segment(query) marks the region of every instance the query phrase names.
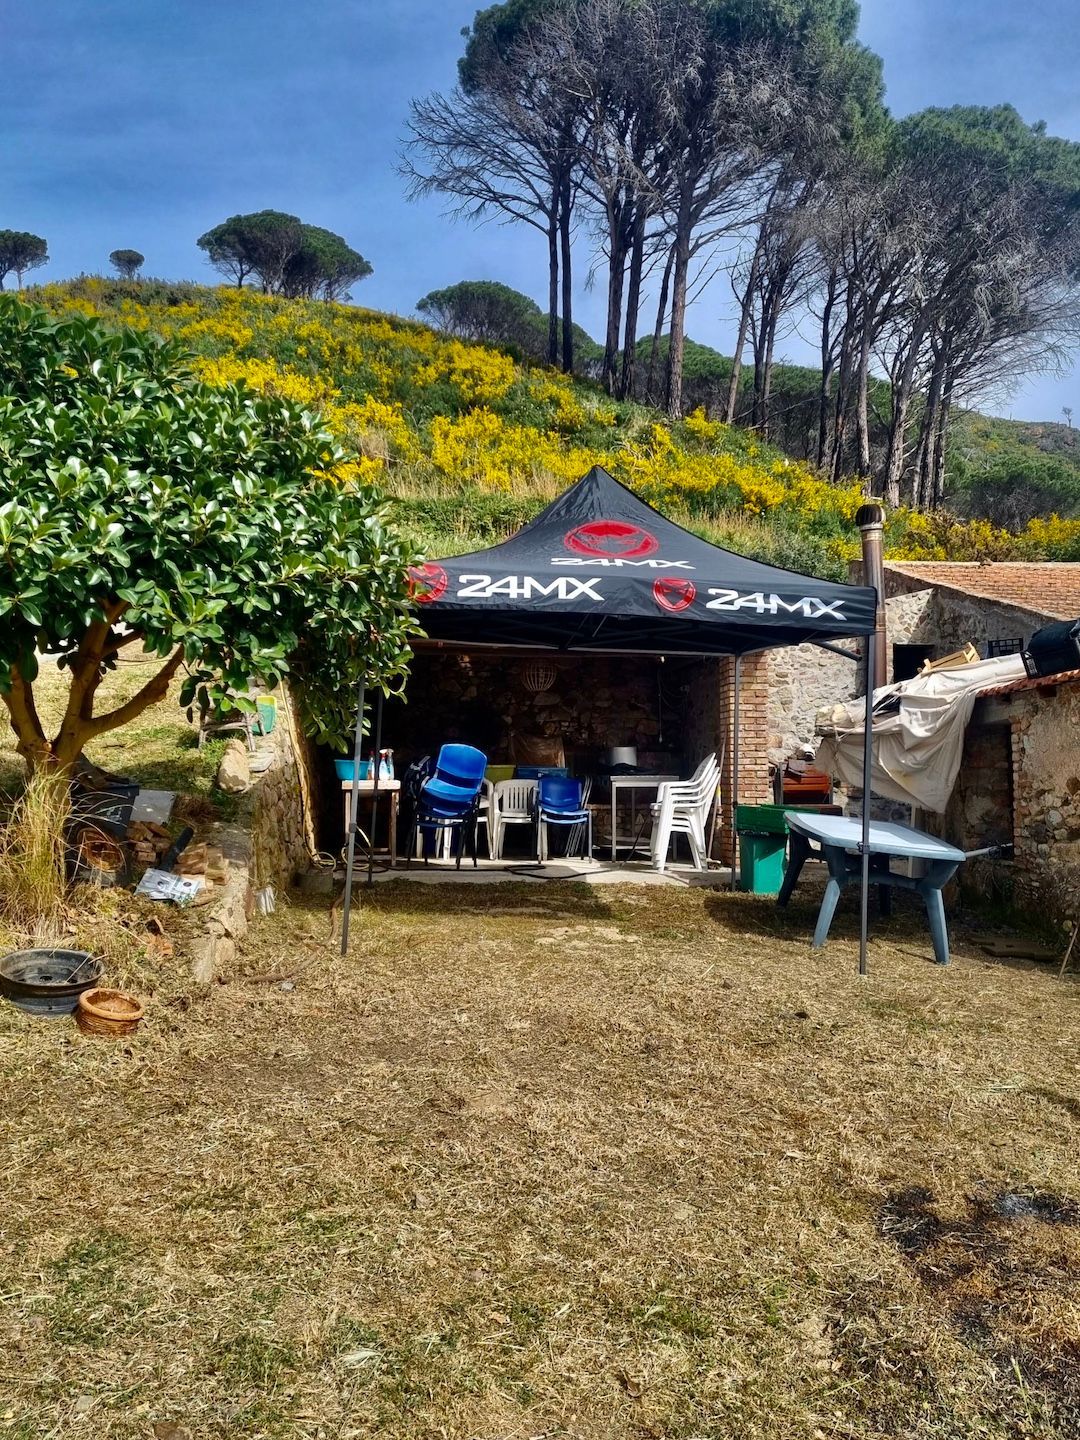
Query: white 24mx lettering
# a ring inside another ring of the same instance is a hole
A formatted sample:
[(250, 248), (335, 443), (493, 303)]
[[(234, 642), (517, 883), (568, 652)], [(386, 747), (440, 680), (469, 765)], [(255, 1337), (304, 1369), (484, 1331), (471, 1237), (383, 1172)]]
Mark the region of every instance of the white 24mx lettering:
[(555, 598), (561, 601), (585, 598), (602, 603), (604, 597), (595, 589), (601, 577), (561, 576), (551, 581), (543, 581), (535, 577), (514, 575), (495, 580), (488, 574), (459, 576), (457, 598), (488, 598), (496, 596), (505, 596), (512, 599)]
[(717, 598), (708, 601), (705, 608), (722, 611), (753, 610), (760, 614), (777, 614), (781, 612), (802, 615), (807, 618), (818, 618), (828, 615), (841, 620), (847, 619), (841, 608), (842, 600), (826, 602), (818, 597), (808, 596), (789, 601), (774, 593), (757, 592), (743, 593), (730, 589), (710, 588), (708, 594)]

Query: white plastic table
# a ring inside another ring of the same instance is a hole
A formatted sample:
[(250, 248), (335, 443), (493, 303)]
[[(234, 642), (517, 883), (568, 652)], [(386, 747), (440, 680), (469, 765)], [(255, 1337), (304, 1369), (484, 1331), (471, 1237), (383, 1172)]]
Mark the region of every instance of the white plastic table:
[[(897, 823), (872, 821), (869, 827), (869, 849), (873, 884), (914, 891), (924, 900), (937, 962), (945, 965), (950, 957), (942, 890), (966, 858), (965, 852), (935, 837)], [(777, 903), (786, 904), (810, 850), (807, 840), (819, 843), (830, 876), (821, 905), (812, 942), (815, 949), (825, 944), (842, 887), (861, 878), (862, 818), (785, 811), (784, 818), (792, 834), (792, 858)], [(891, 872), (887, 863), (891, 857), (928, 861), (925, 873), (917, 878)]]
[(662, 784), (678, 781), (678, 775), (658, 775), (633, 774), (611, 776), (610, 781), (611, 803), (611, 857), (613, 861), (617, 859), (619, 848), (629, 849), (631, 856), (636, 848), (636, 838), (632, 832), (627, 841), (620, 843), (618, 836), (617, 821), (617, 803), (619, 790), (626, 790), (630, 791), (631, 807), (631, 831), (633, 832), (635, 813), (634, 791), (638, 789), (650, 789), (655, 792)]

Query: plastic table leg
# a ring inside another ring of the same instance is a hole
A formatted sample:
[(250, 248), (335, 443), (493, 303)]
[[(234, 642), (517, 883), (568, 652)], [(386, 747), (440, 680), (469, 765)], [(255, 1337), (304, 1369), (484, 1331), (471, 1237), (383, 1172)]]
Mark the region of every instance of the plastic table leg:
[(776, 901), (779, 908), (787, 904), (798, 882), (803, 867), (811, 852), (809, 841), (797, 831), (792, 830), (789, 835), (790, 851), (790, 860)]
[(959, 862), (937, 861), (929, 865), (926, 873), (915, 887), (923, 898), (930, 928), (936, 962), (943, 965), (948, 963), (950, 956), (948, 935), (942, 890), (958, 869)]

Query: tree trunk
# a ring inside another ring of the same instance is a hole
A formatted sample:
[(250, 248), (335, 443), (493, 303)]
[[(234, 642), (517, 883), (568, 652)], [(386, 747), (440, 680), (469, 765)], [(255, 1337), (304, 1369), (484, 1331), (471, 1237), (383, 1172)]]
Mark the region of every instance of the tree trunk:
[(761, 433), (765, 439), (769, 439), (771, 387), (773, 372), (775, 337), (778, 316), (774, 312), (768, 329), (763, 370), (761, 406)]
[[(89, 626), (70, 667), (70, 679), (64, 715), (54, 740), (49, 742), (36, 709), (32, 686), (24, 681), (15, 668), (10, 689), (2, 698), (18, 741), (17, 749), (32, 771), (43, 768), (69, 774), (91, 738), (123, 726), (166, 696), (170, 683), (184, 659), (183, 647), (178, 647), (139, 691), (116, 709), (99, 716), (93, 716), (93, 702), (101, 677), (102, 658), (115, 652), (125, 640), (115, 641), (111, 631), (111, 621), (95, 621)], [(117, 616), (126, 606), (118, 605), (113, 612)]]
[(884, 501), (891, 508), (899, 508), (901, 483), (906, 457), (907, 427), (916, 369), (926, 326), (925, 317), (920, 317), (913, 328), (898, 381), (893, 387), (892, 414), (883, 484)]
[(563, 179), (560, 190), (559, 220), (560, 236), (562, 303), (562, 370), (568, 374), (573, 372), (574, 362), (574, 347), (572, 309), (572, 279), (571, 224), (572, 197), (570, 176), (568, 172)]
[(674, 246), (669, 249), (665, 264), (659, 296), (646, 382), (646, 399), (655, 402), (655, 383), (664, 321), (666, 317), (671, 277), (674, 259)]
[(765, 354), (764, 317), (752, 324), (751, 342), (753, 358), (753, 380), (750, 422), (752, 428), (756, 430), (760, 423)]
[(939, 416), (941, 391), (944, 367), (944, 352), (939, 352), (934, 362), (920, 426), (918, 442), (912, 464), (911, 499), (912, 508), (918, 510), (932, 505), (934, 452)]
[(846, 422), (850, 404), (856, 319), (853, 307), (853, 298), (850, 285), (847, 303), (847, 316), (842, 334), (835, 401), (831, 448), (831, 475), (834, 483), (838, 483), (842, 475), (845, 456)]
[(864, 477), (870, 476), (872, 469), (868, 395), (869, 369), (872, 344), (872, 327), (866, 315), (860, 337), (856, 387), (856, 417), (858, 448), (858, 473)]
[(831, 319), (836, 302), (837, 280), (837, 271), (833, 268), (829, 273), (821, 322), (821, 341), (820, 346), (821, 364), (818, 400), (818, 426), (817, 463), (820, 468), (827, 469), (831, 467), (831, 454), (829, 438), (829, 401), (832, 376), (835, 364), (832, 346)]
[(692, 224), (691, 206), (688, 198), (684, 198), (680, 204), (676, 227), (672, 284), (672, 301), (667, 372), (667, 412), (672, 419), (681, 418), (682, 404), (686, 308)]
[(622, 322), (623, 297), (626, 263), (626, 241), (625, 206), (616, 203), (609, 207), (609, 231), (608, 235), (609, 253), (607, 307), (604, 355), (602, 365), (601, 382), (608, 395), (615, 395)]
[(553, 197), (553, 203), (547, 231), (549, 273), (547, 363), (553, 367), (558, 364), (559, 352), (559, 337), (558, 333), (559, 315), (559, 250), (557, 197)]
[(746, 289), (743, 294), (740, 310), (740, 321), (732, 361), (732, 370), (729, 382), (724, 414), (725, 423), (734, 423), (741, 374), (742, 358), (753, 309), (765, 227), (764, 223), (759, 229)]
[(619, 379), (618, 394), (620, 399), (633, 398), (637, 355), (637, 328), (640, 306), (644, 259), (646, 224), (646, 210), (644, 202), (639, 202), (635, 212), (627, 300), (621, 372)]
[(935, 510), (944, 506), (946, 453), (948, 426), (951, 409), (951, 399), (953, 387), (953, 378), (949, 375), (944, 384), (933, 448), (933, 459), (931, 475), (932, 488), (929, 495), (930, 504)]

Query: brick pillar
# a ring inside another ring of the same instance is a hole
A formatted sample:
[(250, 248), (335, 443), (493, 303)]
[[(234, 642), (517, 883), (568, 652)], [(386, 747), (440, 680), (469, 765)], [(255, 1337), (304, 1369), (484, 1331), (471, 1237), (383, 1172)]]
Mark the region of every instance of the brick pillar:
[[(740, 686), (739, 767), (738, 795), (739, 803), (769, 803), (773, 797), (769, 775), (768, 680), (768, 654), (764, 653), (744, 657), (741, 663)], [(720, 698), (727, 740), (722, 781), (723, 810), (720, 855), (729, 864), (732, 854), (734, 817), (731, 805), (733, 795), (735, 698), (734, 691), (735, 661), (727, 658), (722, 663)]]

